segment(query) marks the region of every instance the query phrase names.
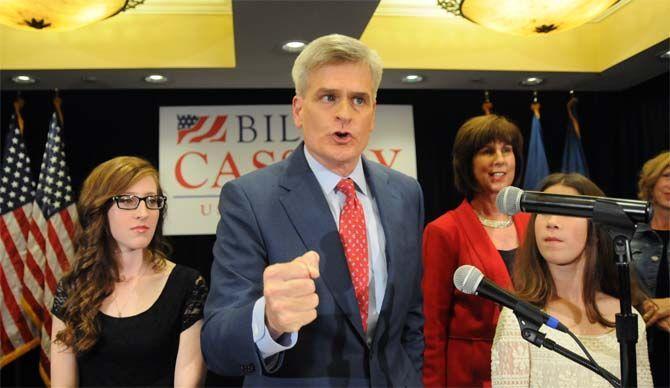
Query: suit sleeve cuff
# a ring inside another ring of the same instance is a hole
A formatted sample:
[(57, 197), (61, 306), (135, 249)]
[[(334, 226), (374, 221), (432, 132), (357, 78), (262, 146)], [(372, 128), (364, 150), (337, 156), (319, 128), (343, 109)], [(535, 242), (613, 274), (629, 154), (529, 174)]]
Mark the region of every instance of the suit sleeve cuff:
[(262, 358), (266, 359), (278, 353), (292, 348), (297, 342), (298, 336), (297, 332), (288, 333), (281, 336), (275, 341), (270, 334), (269, 330), (265, 324), (265, 301), (264, 297), (260, 297), (254, 305), (252, 320), (252, 331), (254, 341)]

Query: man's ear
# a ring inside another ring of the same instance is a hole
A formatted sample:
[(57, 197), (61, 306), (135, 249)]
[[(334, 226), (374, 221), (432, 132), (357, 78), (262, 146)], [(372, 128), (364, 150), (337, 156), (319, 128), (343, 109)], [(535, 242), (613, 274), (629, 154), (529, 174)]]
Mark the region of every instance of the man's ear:
[(296, 95), (293, 97), (292, 104), (292, 114), (295, 126), (298, 128), (302, 128), (302, 106), (304, 101), (302, 97)]

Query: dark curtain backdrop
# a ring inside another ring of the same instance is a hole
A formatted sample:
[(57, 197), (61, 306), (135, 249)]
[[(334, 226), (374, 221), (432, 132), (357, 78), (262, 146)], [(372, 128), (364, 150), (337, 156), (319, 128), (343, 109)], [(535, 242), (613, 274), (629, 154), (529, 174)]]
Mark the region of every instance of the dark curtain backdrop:
[[(205, 105), (289, 104), (293, 95), (292, 90), (259, 89), (227, 90), (128, 90), (62, 91), (66, 150), (74, 188), (78, 191), (85, 177), (98, 164), (117, 155), (140, 155), (158, 165), (158, 123), (160, 106)], [(635, 198), (637, 175), (644, 161), (670, 147), (669, 100), (669, 78), (667, 73), (627, 90), (612, 92), (577, 92), (582, 139), (592, 178), (609, 196)], [(458, 204), (463, 199), (454, 189), (451, 162), (451, 150), (456, 131), (467, 118), (481, 114), (483, 92), (455, 90), (380, 90), (378, 104), (413, 104), (418, 173), (418, 179), (424, 190), (427, 223)], [(539, 93), (545, 145), (550, 168), (554, 172), (560, 169), (567, 119), (566, 103), (569, 96), (564, 90)], [(37, 179), (52, 107), (53, 92), (22, 92), (26, 103), (23, 113), (25, 120), (25, 137), (32, 160), (33, 173)], [(212, 256), (213, 236), (170, 237), (173, 248), (173, 261), (199, 269), (208, 279)], [(521, 128), (527, 143), (531, 120), (531, 91), (490, 91), (495, 113), (507, 116)], [(2, 386), (24, 386), (41, 385), (37, 370), (37, 354), (33, 351), (2, 369)], [(0, 124), (3, 141), (6, 134), (16, 92), (2, 92), (0, 96)], [(240, 379), (219, 377), (209, 374), (207, 385), (225, 385), (239, 383)]]

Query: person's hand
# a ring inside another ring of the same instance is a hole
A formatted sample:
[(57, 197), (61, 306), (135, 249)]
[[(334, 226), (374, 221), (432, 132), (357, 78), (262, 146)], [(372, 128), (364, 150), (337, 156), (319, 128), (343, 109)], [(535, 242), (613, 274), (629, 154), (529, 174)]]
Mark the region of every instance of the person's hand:
[(317, 316), (316, 308), (319, 302), (314, 280), (320, 276), (319, 269), (319, 255), (313, 251), (308, 252), (288, 263), (275, 264), (267, 267), (263, 274), (263, 283), (265, 302), (265, 316), (267, 326), (273, 339), (276, 339), (284, 333), (296, 332), (302, 327), (313, 321)]
[(658, 308), (658, 307), (654, 301), (650, 298), (644, 300), (640, 306), (643, 320), (644, 320), (646, 324), (653, 315)]
[(670, 332), (670, 298), (654, 298), (643, 302), (643, 319), (645, 320), (648, 327), (656, 325), (663, 330)]
[(666, 317), (665, 319), (659, 320), (656, 324), (656, 326), (665, 331), (670, 333), (670, 317)]

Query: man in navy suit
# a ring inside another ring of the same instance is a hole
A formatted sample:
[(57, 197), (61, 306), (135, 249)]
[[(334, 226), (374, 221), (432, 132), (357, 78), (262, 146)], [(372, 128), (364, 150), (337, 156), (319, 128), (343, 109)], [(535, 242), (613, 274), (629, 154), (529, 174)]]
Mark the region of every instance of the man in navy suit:
[(422, 193), (417, 180), (365, 159), (362, 155), (374, 126), (377, 90), (381, 80), (382, 64), (377, 54), (356, 39), (333, 34), (312, 41), (296, 59), (292, 73), (296, 91), (292, 105), (293, 121), (303, 132), (304, 142), (285, 160), (227, 183), (222, 189), (210, 293), (205, 306), (205, 319), (202, 331), (202, 349), (209, 369), (223, 375), (245, 375), (245, 385), (278, 386), (420, 386), (424, 344), (421, 286), (421, 246), (424, 214)]

